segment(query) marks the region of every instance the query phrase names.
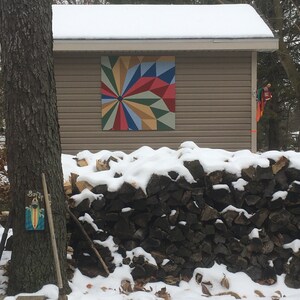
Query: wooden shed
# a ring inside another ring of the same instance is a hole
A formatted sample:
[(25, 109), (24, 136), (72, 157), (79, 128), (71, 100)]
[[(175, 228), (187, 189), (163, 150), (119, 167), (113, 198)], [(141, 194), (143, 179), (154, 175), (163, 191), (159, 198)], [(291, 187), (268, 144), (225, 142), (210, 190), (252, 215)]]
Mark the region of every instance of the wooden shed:
[(256, 151), (256, 128), (255, 113), (256, 107), (257, 51), (275, 51), (279, 42), (270, 29), (252, 6), (242, 5), (57, 5), (53, 7), (54, 60), (62, 147), (64, 153), (73, 154), (85, 149), (92, 151), (109, 150), (120, 150), (129, 152), (147, 144), (154, 149), (165, 146), (175, 149), (184, 141), (193, 141), (201, 147), (218, 148), (230, 150), (249, 149)]

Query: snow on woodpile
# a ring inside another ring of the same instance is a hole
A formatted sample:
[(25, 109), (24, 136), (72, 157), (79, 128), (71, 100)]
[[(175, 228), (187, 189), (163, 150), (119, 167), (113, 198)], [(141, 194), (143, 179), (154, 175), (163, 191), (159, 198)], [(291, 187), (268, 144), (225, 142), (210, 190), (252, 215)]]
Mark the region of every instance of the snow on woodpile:
[[(63, 155), (62, 159), (65, 179), (65, 189), (70, 198), (71, 209), (79, 218), (105, 260), (110, 270), (115, 270), (122, 266), (129, 266), (134, 280), (149, 278), (178, 282), (179, 278), (192, 278), (195, 268), (211, 268), (215, 262), (226, 265), (230, 272), (243, 271), (256, 282), (267, 285), (276, 285), (278, 275), (286, 274), (285, 282), (288, 287), (300, 288), (300, 246), (300, 153), (292, 151), (283, 152), (271, 151), (260, 154), (254, 154), (247, 150), (232, 152), (214, 149), (200, 148), (193, 142), (184, 142), (176, 151), (165, 147), (155, 150), (148, 147), (143, 147), (131, 153), (103, 151), (93, 154), (88, 151), (79, 152), (77, 156)], [(88, 247), (74, 229), (70, 240), (74, 250), (74, 257), (81, 271), (91, 277), (103, 273), (103, 269), (94, 263), (94, 258)], [(113, 240), (114, 247), (107, 247), (107, 240)]]

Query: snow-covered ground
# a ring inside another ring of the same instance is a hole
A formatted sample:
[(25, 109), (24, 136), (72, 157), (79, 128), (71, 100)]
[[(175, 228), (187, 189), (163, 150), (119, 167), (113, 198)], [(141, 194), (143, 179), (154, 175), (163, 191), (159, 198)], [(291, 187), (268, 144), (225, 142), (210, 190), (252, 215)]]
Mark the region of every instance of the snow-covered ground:
[[(70, 283), (72, 291), (68, 296), (68, 300), (157, 300), (161, 299), (170, 300), (196, 300), (207, 299), (208, 295), (210, 300), (249, 299), (257, 299), (264, 296), (265, 298), (274, 300), (283, 298), (287, 300), (300, 300), (300, 290), (288, 288), (284, 283), (284, 275), (277, 277), (277, 283), (271, 286), (261, 285), (253, 282), (245, 273), (239, 272), (234, 274), (227, 271), (226, 266), (216, 264), (210, 269), (199, 268), (195, 269), (193, 278), (188, 282), (182, 280), (178, 286), (170, 285), (163, 282), (148, 283), (142, 288), (136, 287), (130, 274), (130, 268), (127, 266), (119, 267), (107, 278), (99, 276), (95, 278), (89, 278), (81, 274), (79, 270), (75, 271), (74, 277)], [(22, 295), (44, 295), (52, 300), (57, 299), (58, 289), (55, 285), (45, 285), (42, 289), (34, 294), (19, 294)], [(3, 275), (3, 269), (0, 272), (0, 292), (4, 295), (6, 283), (8, 278)], [(2, 267), (9, 259), (10, 253), (5, 250), (1, 263)], [(4, 300), (14, 300), (18, 297), (7, 296)], [(203, 277), (200, 283), (201, 274)]]
[[(221, 150), (205, 149), (197, 147), (193, 142), (184, 142), (177, 151), (166, 148), (155, 150), (148, 147), (143, 147), (128, 155), (122, 152), (115, 152), (103, 151), (93, 154), (88, 151), (83, 151), (77, 155), (77, 159), (85, 159), (88, 165), (83, 167), (78, 167), (73, 155), (63, 155), (62, 160), (65, 180), (68, 180), (70, 172), (79, 174), (78, 180), (88, 181), (92, 186), (99, 184), (107, 184), (110, 191), (117, 190), (125, 181), (144, 190), (152, 174), (167, 175), (170, 170), (175, 171), (189, 182), (193, 182), (191, 175), (184, 166), (182, 162), (198, 159), (207, 173), (222, 169), (234, 174), (240, 175), (242, 169), (252, 165), (266, 167), (270, 164), (268, 158), (277, 160), (283, 155), (289, 159), (291, 167), (300, 169), (300, 154), (292, 151), (283, 152), (272, 151), (261, 154), (254, 154), (247, 150), (232, 152)], [(77, 269), (70, 283), (72, 291), (68, 298), (70, 300), (157, 300), (161, 299), (170, 300), (199, 300), (208, 298), (214, 300), (220, 299), (224, 300), (235, 299), (257, 299), (261, 297), (274, 300), (283, 298), (289, 300), (300, 300), (300, 290), (288, 288), (284, 283), (285, 275), (278, 276), (275, 284), (268, 286), (255, 283), (244, 273), (240, 272), (234, 274), (227, 271), (226, 266), (215, 264), (209, 269), (199, 268), (195, 269), (193, 278), (188, 282), (183, 280), (177, 285), (169, 285), (163, 282), (148, 283), (143, 286), (136, 285), (131, 276), (129, 266), (120, 264), (110, 276), (106, 278), (100, 276), (93, 278), (89, 278), (81, 274)], [(57, 299), (58, 289), (55, 285), (45, 285), (36, 295), (44, 295), (50, 299)], [(111, 157), (115, 158), (109, 162), (110, 169), (96, 173), (96, 160), (106, 161)], [(3, 275), (4, 271), (1, 266), (0, 273), (0, 293), (4, 294), (7, 278)], [(0, 264), (3, 267), (9, 259), (10, 253), (5, 251)], [(110, 236), (104, 243), (111, 249), (117, 248)], [(300, 241), (296, 240), (291, 246), (295, 252), (299, 252), (300, 246)], [(4, 298), (8, 300), (15, 300), (17, 296)], [(152, 259), (150, 254), (144, 253), (148, 260)], [(115, 253), (114, 259), (119, 260), (119, 254)], [(115, 179), (115, 173), (122, 175)], [(4, 231), (1, 227), (0, 234)], [(258, 235), (254, 231), (252, 235)]]

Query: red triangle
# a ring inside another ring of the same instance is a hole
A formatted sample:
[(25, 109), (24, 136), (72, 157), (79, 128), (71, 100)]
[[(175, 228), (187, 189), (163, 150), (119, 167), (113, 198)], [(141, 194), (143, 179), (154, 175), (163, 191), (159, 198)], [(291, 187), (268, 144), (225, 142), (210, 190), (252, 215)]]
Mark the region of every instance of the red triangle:
[(167, 85), (159, 88), (153, 89), (152, 88), (152, 92), (157, 95), (161, 98), (163, 98), (163, 96), (166, 92), (167, 91), (169, 86)]
[(136, 94), (141, 93), (147, 91), (149, 91), (152, 84), (154, 80), (154, 78), (149, 77), (145, 78), (140, 78), (123, 96), (123, 98)]
[(164, 102), (168, 108), (170, 112), (175, 112), (175, 98), (171, 98), (173, 99), (163, 99)]
[(171, 99), (171, 98), (175, 99), (176, 92), (175, 91), (175, 84), (170, 84), (172, 85), (169, 85), (167, 89), (166, 89), (164, 94), (162, 96), (163, 99)]
[(157, 79), (156, 77), (150, 89), (152, 91), (154, 89), (156, 89), (162, 87), (168, 86), (169, 84), (157, 77)]
[(114, 124), (113, 129), (114, 130), (128, 130), (128, 127), (126, 117), (124, 111), (123, 106), (120, 102), (119, 105), (117, 113)]
[(104, 95), (116, 98), (118, 97), (113, 91), (102, 82), (101, 87), (101, 93)]

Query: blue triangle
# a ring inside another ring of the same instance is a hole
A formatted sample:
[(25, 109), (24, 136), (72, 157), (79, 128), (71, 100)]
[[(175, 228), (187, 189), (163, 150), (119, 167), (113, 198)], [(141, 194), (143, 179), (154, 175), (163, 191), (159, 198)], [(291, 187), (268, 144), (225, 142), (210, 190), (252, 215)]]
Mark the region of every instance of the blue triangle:
[(149, 69), (152, 67), (153, 63), (154, 62), (145, 62), (141, 63), (141, 75), (144, 76), (144, 75), (148, 70)]
[(123, 85), (122, 92), (121, 94), (123, 95), (125, 90), (127, 89), (128, 85), (129, 84), (137, 69), (139, 65), (136, 65), (134, 66), (127, 71), (125, 80)]
[(170, 69), (164, 73), (159, 76), (160, 79), (170, 84), (171, 84), (171, 81), (172, 83), (174, 76), (175, 78), (175, 67), (174, 67)]
[(162, 61), (164, 62), (159, 61), (156, 63), (157, 67), (156, 65), (157, 72), (157, 76), (159, 76), (164, 73), (165, 73), (167, 69), (168, 70), (175, 67), (175, 63), (173, 62), (168, 62)]
[(139, 130), (138, 126), (136, 125), (135, 121), (137, 121), (137, 118), (132, 117), (129, 112), (129, 110), (126, 104), (125, 106), (123, 102), (123, 107), (126, 118), (126, 119), (128, 126), (129, 130)]
[(156, 63), (154, 63), (143, 75), (143, 77), (156, 77)]
[(132, 77), (132, 78), (127, 86), (125, 91), (122, 93), (125, 94), (138, 80), (139, 79), (141, 78), (141, 65), (139, 65)]

